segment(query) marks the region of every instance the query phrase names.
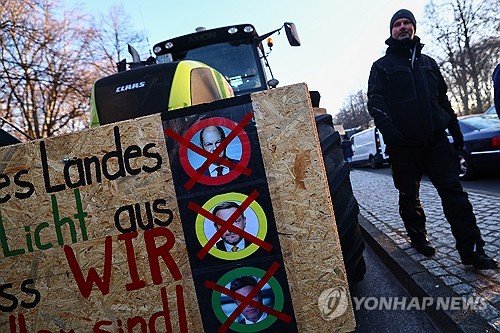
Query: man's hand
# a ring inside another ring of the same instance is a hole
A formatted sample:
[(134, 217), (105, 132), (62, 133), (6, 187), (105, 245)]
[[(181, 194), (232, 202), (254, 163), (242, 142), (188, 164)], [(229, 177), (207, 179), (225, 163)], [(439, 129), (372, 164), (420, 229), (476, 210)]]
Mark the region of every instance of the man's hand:
[(453, 139), (453, 145), (456, 150), (462, 150), (464, 145), (464, 138), (457, 121), (454, 124), (449, 127), (449, 131)]

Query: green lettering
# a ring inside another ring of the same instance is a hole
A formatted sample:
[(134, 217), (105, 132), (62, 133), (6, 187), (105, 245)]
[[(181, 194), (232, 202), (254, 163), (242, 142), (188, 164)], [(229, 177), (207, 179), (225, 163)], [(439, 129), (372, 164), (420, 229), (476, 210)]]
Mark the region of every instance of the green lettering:
[(87, 212), (83, 211), (82, 203), (79, 189), (75, 189), (74, 191), (74, 195), (77, 207), (77, 214), (74, 214), (74, 217), (78, 219), (80, 223), (80, 227), (82, 234), (82, 238), (84, 241), (88, 240), (87, 230), (86, 227), (84, 218), (88, 216)]
[(50, 243), (42, 244), (41, 241), (40, 234), (43, 229), (50, 226), (48, 222), (43, 222), (36, 227), (34, 235), (35, 243), (38, 249), (43, 250), (45, 250), (53, 247), (53, 244), (49, 242)]
[(25, 253), (25, 249), (20, 249), (10, 250), (7, 240), (2, 218), (1, 211), (0, 212), (0, 240), (2, 247), (3, 253), (5, 257), (9, 257), (19, 255)]
[(54, 219), (54, 228), (55, 226), (58, 242), (58, 244), (62, 246), (64, 245), (64, 241), (61, 229), (62, 226), (67, 223), (70, 229), (71, 238), (73, 243), (77, 242), (77, 237), (75, 228), (74, 223), (70, 218), (66, 217), (60, 219), (58, 210), (58, 206), (56, 197), (53, 193), (51, 196), (52, 207), (52, 211)]

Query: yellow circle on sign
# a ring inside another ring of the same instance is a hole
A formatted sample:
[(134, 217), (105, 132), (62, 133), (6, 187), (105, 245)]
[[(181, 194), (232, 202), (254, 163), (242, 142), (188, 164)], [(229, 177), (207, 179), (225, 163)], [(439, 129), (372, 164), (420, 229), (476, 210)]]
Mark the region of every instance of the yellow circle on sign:
[[(244, 231), (248, 232), (248, 225), (252, 216), (254, 219), (254, 224), (256, 221), (256, 234), (251, 233), (261, 240), (265, 239), (267, 232), (267, 219), (264, 211), (260, 205), (255, 201), (253, 201), (244, 212), (247, 222), (247, 227)], [(252, 243), (244, 249), (234, 252), (230, 252), (219, 250), (214, 246), (209, 251), (210, 254), (218, 258), (226, 260), (236, 260), (244, 258), (255, 252), (260, 247), (256, 244)], [(241, 205), (249, 196), (239, 193), (231, 192), (212, 197), (212, 198), (203, 205), (203, 209), (212, 213), (213, 209), (218, 205), (223, 202), (231, 201)], [(213, 221), (207, 219), (200, 214), (198, 214), (195, 223), (195, 229), (198, 240), (203, 247), (208, 243), (209, 239), (206, 234), (205, 230), (206, 220), (213, 225)]]

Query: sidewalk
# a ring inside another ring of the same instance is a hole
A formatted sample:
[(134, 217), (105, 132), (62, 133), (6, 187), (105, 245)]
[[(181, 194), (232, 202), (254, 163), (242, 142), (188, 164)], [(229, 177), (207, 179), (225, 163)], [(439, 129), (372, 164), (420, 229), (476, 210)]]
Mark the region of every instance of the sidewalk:
[[(367, 241), (398, 278), (408, 289), (412, 296), (449, 297), (457, 296), (472, 297), (480, 297), (484, 300), (485, 308), (477, 311), (465, 310), (435, 310), (428, 313), (445, 331), (480, 332), (500, 332), (500, 270), (488, 270), (476, 271), (461, 264), (450, 228), (443, 215), (439, 197), (430, 183), (421, 182), (420, 194), (427, 218), (428, 235), (436, 248), (436, 254), (429, 258), (417, 253), (409, 244), (404, 227), (398, 212), (398, 194), (390, 176), (377, 174), (368, 171), (354, 170), (350, 175), (353, 191), (360, 207), (360, 223)], [(500, 197), (496, 196), (469, 192), (469, 198), (473, 206), (483, 237), (487, 243), (485, 251), (500, 261)]]

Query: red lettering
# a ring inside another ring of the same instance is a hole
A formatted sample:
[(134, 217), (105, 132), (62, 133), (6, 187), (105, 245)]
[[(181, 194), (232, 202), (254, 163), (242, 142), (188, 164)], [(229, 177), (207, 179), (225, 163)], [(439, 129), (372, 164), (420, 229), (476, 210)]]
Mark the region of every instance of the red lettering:
[(179, 321), (180, 331), (182, 333), (186, 333), (188, 332), (188, 328), (186, 314), (183, 295), (183, 289), (182, 285), (176, 285), (176, 290), (177, 308)]
[[(144, 237), (148, 256), (152, 279), (154, 284), (158, 285), (162, 283), (161, 270), (160, 271), (159, 257), (162, 257), (170, 272), (175, 280), (180, 280), (182, 276), (174, 260), (169, 252), (172, 249), (175, 242), (175, 238), (172, 232), (166, 228), (154, 228), (144, 232)], [(161, 236), (166, 238), (166, 242), (162, 245), (157, 247), (154, 239)]]
[(132, 232), (130, 233), (122, 234), (118, 236), (118, 240), (124, 240), (125, 242), (129, 271), (132, 282), (127, 284), (126, 285), (126, 290), (131, 291), (140, 289), (146, 286), (146, 282), (140, 279), (137, 267), (134, 249), (133, 245), (132, 240), (137, 237), (138, 233), (136, 232)]
[(92, 288), (94, 284), (98, 287), (102, 294), (105, 295), (109, 293), (109, 289), (111, 276), (112, 260), (112, 239), (110, 235), (105, 238), (105, 253), (104, 266), (103, 279), (101, 280), (94, 267), (89, 268), (87, 279), (85, 279), (71, 247), (67, 245), (64, 246), (64, 250), (67, 260), (76, 282), (83, 297), (89, 298)]
[(15, 316), (14, 315), (10, 315), (9, 318), (9, 323), (10, 333), (15, 333), (17, 332), (17, 328), (15, 320)]
[(165, 333), (172, 333), (172, 329), (169, 311), (167, 295), (165, 287), (162, 287), (160, 291), (161, 293), (161, 297), (163, 309), (160, 311), (153, 314), (150, 319), (148, 324), (150, 332), (152, 333), (156, 333), (156, 321), (159, 317), (163, 316), (165, 324)]
[(107, 321), (103, 320), (105, 321), (100, 321), (96, 322), (94, 326), (93, 327), (93, 333), (112, 333), (109, 331), (101, 329), (102, 324), (107, 326), (112, 325), (112, 323), (111, 321)]
[(27, 329), (25, 319), (23, 314), (21, 312), (18, 317), (19, 327), (20, 333), (27, 333)]
[(141, 333), (147, 333), (147, 324), (145, 319), (139, 316), (135, 316), (137, 317), (134, 317), (127, 319), (127, 331), (130, 333), (132, 333), (134, 328), (139, 324), (141, 325)]

